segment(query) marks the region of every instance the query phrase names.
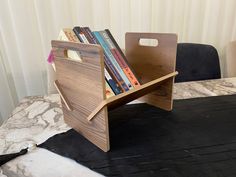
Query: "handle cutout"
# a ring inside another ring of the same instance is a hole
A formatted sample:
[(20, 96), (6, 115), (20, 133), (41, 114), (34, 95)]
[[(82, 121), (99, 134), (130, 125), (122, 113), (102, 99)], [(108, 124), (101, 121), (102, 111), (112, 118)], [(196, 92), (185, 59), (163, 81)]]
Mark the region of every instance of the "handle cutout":
[(69, 59), (72, 60), (78, 61), (82, 62), (82, 59), (80, 54), (79, 51), (69, 50), (64, 50), (64, 56)]
[(139, 41), (139, 45), (142, 46), (153, 47), (157, 47), (158, 45), (158, 40), (156, 39), (144, 38), (140, 38)]

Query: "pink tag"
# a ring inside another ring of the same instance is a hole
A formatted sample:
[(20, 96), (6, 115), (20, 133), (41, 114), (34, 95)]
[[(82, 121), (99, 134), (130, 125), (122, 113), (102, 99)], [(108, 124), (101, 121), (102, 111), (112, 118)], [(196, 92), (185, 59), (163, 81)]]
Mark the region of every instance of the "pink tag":
[(52, 50), (51, 50), (47, 60), (49, 62), (47, 63), (52, 63), (54, 59), (53, 53)]

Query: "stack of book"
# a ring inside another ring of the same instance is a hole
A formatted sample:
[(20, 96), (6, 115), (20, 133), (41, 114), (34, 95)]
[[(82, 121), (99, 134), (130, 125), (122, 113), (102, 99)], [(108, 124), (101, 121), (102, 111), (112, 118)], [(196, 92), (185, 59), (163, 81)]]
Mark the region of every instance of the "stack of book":
[[(104, 58), (105, 66), (104, 70), (106, 83), (106, 97), (109, 98), (112, 96), (119, 94), (140, 86), (140, 83), (138, 79), (135, 75), (132, 69), (128, 63), (126, 58), (124, 54), (115, 40), (111, 33), (108, 29), (101, 31), (91, 31), (89, 27), (74, 27), (73, 29), (65, 28), (67, 29), (62, 29), (59, 35), (58, 39), (65, 41), (77, 42), (89, 44), (96, 44), (100, 45), (104, 50)], [(80, 61), (81, 59), (79, 54), (75, 51), (68, 51), (68, 57), (72, 59)]]

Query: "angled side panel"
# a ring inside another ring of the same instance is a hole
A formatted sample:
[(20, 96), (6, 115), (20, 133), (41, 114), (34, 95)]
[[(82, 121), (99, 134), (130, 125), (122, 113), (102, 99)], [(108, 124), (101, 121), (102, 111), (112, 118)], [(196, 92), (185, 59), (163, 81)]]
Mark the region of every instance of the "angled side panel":
[[(153, 80), (175, 71), (176, 58), (177, 38), (176, 34), (142, 33), (126, 33), (125, 45), (126, 47), (126, 55), (129, 63), (136, 73), (142, 83), (146, 83)], [(174, 77), (162, 82), (162, 84), (153, 92), (139, 99), (140, 100), (152, 105), (159, 107), (166, 110), (171, 110), (173, 102), (172, 99), (172, 91), (173, 87)], [(157, 46), (146, 46), (140, 45), (140, 39), (153, 39), (157, 40)]]

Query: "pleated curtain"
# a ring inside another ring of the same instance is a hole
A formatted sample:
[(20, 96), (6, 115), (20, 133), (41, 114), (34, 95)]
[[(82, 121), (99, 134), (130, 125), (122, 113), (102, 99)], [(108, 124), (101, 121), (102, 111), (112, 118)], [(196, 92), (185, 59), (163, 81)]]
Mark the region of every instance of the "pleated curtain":
[(222, 72), (223, 76), (227, 77), (225, 69), (225, 48), (228, 42), (236, 39), (236, 0), (1, 0), (0, 5), (0, 122), (8, 118), (14, 107), (18, 105), (20, 100), (26, 96), (47, 94), (47, 64), (46, 59), (50, 49), (50, 40), (56, 39), (61, 28), (77, 26), (88, 26), (93, 30), (100, 30), (109, 28), (121, 47), (124, 48), (125, 32), (147, 32), (170, 33), (178, 33), (178, 42), (208, 43), (215, 46), (219, 53)]

